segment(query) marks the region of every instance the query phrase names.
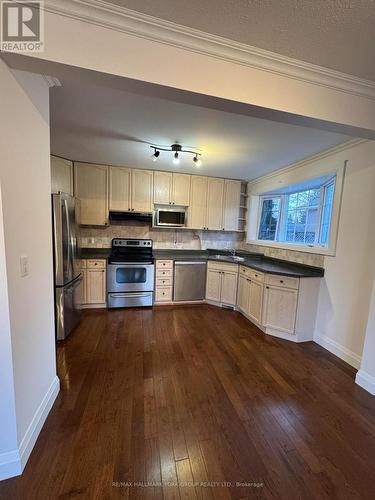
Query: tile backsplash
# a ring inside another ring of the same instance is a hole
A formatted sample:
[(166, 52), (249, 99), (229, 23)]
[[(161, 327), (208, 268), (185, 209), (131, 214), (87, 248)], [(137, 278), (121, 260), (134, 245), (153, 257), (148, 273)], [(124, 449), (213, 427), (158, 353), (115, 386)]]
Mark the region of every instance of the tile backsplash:
[(268, 247), (257, 245), (249, 244), (243, 241), (238, 244), (237, 248), (248, 251), (253, 252), (258, 252), (263, 254), (266, 256), (288, 261), (318, 267), (324, 267), (324, 256), (316, 254), (296, 251), (292, 250), (281, 249), (272, 247)]
[(90, 227), (81, 228), (80, 235), (80, 245), (84, 248), (110, 248), (112, 239), (116, 237), (135, 238), (151, 238), (154, 243), (154, 248), (159, 249), (166, 249), (170, 248), (181, 249), (199, 249), (214, 248), (223, 249), (237, 247), (243, 236), (241, 233), (231, 232), (209, 231), (211, 232), (185, 229), (181, 230), (169, 229), (155, 229), (145, 224), (144, 225), (136, 224), (130, 222), (126, 225), (112, 225), (104, 228)]
[(110, 248), (112, 239), (116, 237), (135, 238), (151, 238), (154, 243), (154, 248), (159, 249), (205, 249), (209, 248), (224, 249), (235, 248), (253, 252), (261, 253), (267, 256), (293, 262), (319, 267), (324, 267), (324, 256), (320, 255), (276, 248), (248, 244), (243, 241), (244, 233), (213, 231), (204, 231), (184, 229), (155, 229), (146, 224), (142, 225), (138, 223), (129, 222), (127, 225), (112, 225), (104, 228), (92, 227), (87, 227), (81, 228), (80, 235), (80, 244), (82, 248)]

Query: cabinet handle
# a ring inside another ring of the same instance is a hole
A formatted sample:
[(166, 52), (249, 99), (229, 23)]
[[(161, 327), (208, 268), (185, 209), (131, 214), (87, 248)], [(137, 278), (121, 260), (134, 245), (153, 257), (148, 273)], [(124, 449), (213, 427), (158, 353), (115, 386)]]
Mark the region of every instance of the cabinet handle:
[(172, 204), (175, 204), (175, 202), (172, 202)]
[(266, 286), (266, 289), (269, 289), (269, 286)]
[(280, 283), (284, 283), (284, 280), (280, 280)]

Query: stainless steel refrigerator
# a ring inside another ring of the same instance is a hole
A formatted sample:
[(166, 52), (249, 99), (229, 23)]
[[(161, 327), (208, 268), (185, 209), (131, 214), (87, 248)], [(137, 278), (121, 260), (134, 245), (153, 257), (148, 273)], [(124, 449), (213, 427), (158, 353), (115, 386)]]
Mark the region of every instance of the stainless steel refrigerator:
[(80, 205), (79, 200), (65, 193), (52, 194), (53, 220), (54, 252), (55, 296), (55, 314), (56, 334), (57, 340), (64, 340), (79, 322), (81, 318), (82, 276), (80, 272), (78, 240), (79, 214)]

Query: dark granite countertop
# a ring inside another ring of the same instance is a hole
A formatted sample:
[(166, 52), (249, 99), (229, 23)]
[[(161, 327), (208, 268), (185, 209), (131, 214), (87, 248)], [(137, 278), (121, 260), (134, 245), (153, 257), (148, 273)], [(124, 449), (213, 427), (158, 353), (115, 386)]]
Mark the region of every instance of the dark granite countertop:
[(105, 259), (109, 256), (111, 249), (109, 248), (82, 248), (80, 254), (80, 258), (85, 259)]
[[(255, 269), (262, 272), (294, 277), (324, 277), (324, 269), (272, 258), (259, 253), (253, 253), (242, 251), (236, 251), (236, 255), (242, 257), (246, 260), (237, 263), (237, 264)], [(189, 260), (199, 260), (206, 259), (221, 262), (221, 260), (216, 259), (214, 255), (230, 256), (230, 252), (223, 250), (210, 249), (204, 250), (186, 250), (164, 249), (162, 250), (154, 250), (154, 255), (156, 259)], [(229, 259), (227, 262), (231, 262)]]
[[(252, 268), (265, 273), (269, 273), (300, 278), (305, 277), (324, 277), (324, 268), (310, 266), (277, 259), (265, 256), (259, 253), (252, 253), (238, 250), (235, 254), (246, 259), (240, 262), (233, 262), (240, 265)], [(225, 262), (213, 257), (216, 255), (230, 256), (230, 252), (223, 250), (208, 249), (206, 250), (189, 250), (167, 249), (154, 249), (154, 255), (155, 259), (188, 260), (211, 260), (221, 262)], [(110, 252), (110, 248), (82, 248), (80, 257), (88, 259), (104, 259), (108, 257)], [(228, 258), (227, 262), (231, 262)]]

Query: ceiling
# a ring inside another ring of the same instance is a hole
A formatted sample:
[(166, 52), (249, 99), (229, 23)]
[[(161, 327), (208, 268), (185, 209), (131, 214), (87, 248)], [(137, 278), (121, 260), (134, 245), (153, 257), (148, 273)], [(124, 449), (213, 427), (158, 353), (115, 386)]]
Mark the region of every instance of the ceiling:
[[(323, 150), (349, 140), (349, 136), (315, 129), (226, 112), (195, 105), (180, 103), (152, 96), (141, 95), (122, 90), (65, 79), (60, 87), (51, 88), (51, 150), (53, 154), (77, 161), (81, 161), (183, 172), (250, 180)], [(176, 142), (190, 148), (196, 148), (203, 153), (203, 165), (199, 168), (194, 166), (191, 155), (183, 155), (179, 167), (172, 164), (172, 153), (162, 152), (157, 162), (152, 162), (150, 145), (168, 146)]]
[(137, 11), (200, 30), (308, 62), (367, 79), (375, 81), (375, 59), (374, 55), (375, 37), (375, 0), (203, 0), (106, 0), (107, 2), (126, 7)]

